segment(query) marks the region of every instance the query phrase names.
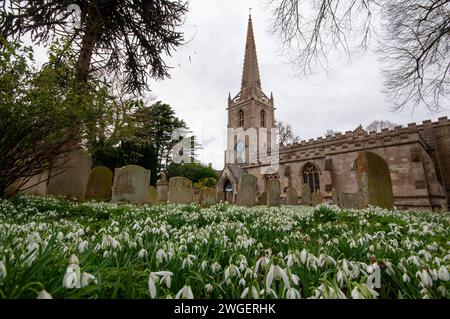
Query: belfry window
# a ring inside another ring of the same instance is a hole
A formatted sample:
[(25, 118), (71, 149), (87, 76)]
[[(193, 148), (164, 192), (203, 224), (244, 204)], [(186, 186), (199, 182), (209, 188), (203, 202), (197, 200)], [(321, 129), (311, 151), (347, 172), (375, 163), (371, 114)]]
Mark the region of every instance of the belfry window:
[(304, 166), (304, 167), (302, 171), (303, 181), (304, 184), (308, 184), (310, 186), (311, 192), (311, 193), (315, 193), (315, 192), (320, 190), (320, 186), (319, 171), (317, 167), (310, 163), (309, 163)]
[(238, 113), (238, 127), (243, 127), (244, 125), (244, 113), (241, 109)]
[(261, 112), (261, 127), (266, 127), (265, 112), (263, 109)]

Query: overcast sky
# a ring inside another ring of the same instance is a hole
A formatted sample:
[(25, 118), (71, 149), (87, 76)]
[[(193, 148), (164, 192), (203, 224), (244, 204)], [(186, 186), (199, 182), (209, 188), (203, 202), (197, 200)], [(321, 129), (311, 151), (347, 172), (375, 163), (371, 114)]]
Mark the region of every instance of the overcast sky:
[[(378, 61), (373, 54), (353, 61), (351, 65), (337, 67), (329, 76), (319, 75), (308, 79), (295, 77), (292, 67), (284, 56), (278, 54), (280, 47), (275, 37), (269, 32), (271, 15), (261, 4), (265, 1), (247, 0), (232, 1), (228, 0), (189, 0), (189, 11), (183, 29), (187, 43), (165, 61), (174, 68), (170, 71), (171, 79), (151, 83), (152, 93), (157, 99), (169, 104), (174, 108), (178, 116), (183, 119), (199, 138), (203, 148), (199, 153), (201, 162), (210, 163), (218, 170), (223, 168), (226, 144), (227, 102), (229, 91), (233, 97), (239, 92), (242, 74), (248, 14), (251, 7), (263, 91), (268, 95), (273, 92), (276, 106), (275, 119), (291, 124), (296, 134), (303, 139), (317, 138), (324, 135), (327, 129), (342, 131), (353, 130), (360, 124), (365, 126), (374, 120), (387, 120), (404, 125), (411, 122), (421, 122), (427, 119), (436, 120), (439, 116), (450, 115), (448, 109), (438, 113), (430, 113), (423, 107), (418, 107), (412, 112), (407, 110), (400, 113), (392, 113), (390, 104), (382, 92), (382, 78)], [(46, 54), (40, 51), (41, 56)]]
[(438, 114), (428, 112), (422, 107), (416, 108), (413, 113), (409, 110), (398, 113), (391, 112), (391, 106), (382, 92), (382, 78), (378, 61), (373, 54), (356, 60), (351, 64), (337, 69), (328, 76), (318, 76), (308, 79), (296, 78), (292, 68), (285, 57), (278, 54), (280, 48), (276, 38), (269, 32), (271, 15), (258, 1), (248, 0), (233, 1), (225, 0), (191, 0), (185, 25), (186, 39), (191, 39), (190, 43), (179, 49), (168, 62), (175, 68), (171, 70), (171, 79), (152, 84), (153, 93), (161, 100), (171, 105), (179, 116), (184, 119), (199, 137), (204, 149), (200, 153), (202, 163), (212, 163), (217, 170), (223, 168), (227, 114), (226, 112), (228, 92), (233, 96), (239, 92), (242, 73), (248, 13), (251, 6), (262, 86), (266, 94), (273, 92), (276, 106), (275, 117), (279, 120), (290, 123), (296, 133), (303, 139), (315, 138), (324, 134), (327, 129), (343, 131), (353, 130), (360, 124), (365, 126), (376, 119), (383, 119), (402, 124), (437, 118), (449, 114), (448, 109)]

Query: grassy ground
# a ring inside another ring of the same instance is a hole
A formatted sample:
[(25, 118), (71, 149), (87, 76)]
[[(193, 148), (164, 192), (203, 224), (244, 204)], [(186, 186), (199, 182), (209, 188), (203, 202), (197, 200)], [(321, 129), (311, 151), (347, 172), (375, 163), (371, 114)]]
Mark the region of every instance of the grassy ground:
[(448, 298), (450, 294), (450, 213), (392, 212), (374, 208), (362, 210), (342, 210), (325, 204), (315, 208), (286, 206), (278, 208), (257, 207), (244, 208), (221, 204), (204, 210), (195, 205), (121, 206), (105, 203), (91, 203), (77, 204), (51, 198), (21, 197), (12, 201), (0, 200), (0, 298), (36, 298), (43, 289), (55, 298), (173, 298), (177, 297), (218, 298)]

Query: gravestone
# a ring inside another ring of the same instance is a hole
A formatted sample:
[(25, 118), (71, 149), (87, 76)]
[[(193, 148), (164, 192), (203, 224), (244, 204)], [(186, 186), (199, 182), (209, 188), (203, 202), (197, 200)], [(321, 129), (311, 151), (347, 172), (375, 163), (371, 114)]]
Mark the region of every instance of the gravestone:
[(25, 184), (23, 179), (22, 179), (12, 184), (5, 189), (5, 194), (8, 196), (18, 193), (19, 194), (24, 194), (40, 196), (45, 196), (47, 193), (47, 187), (49, 171), (48, 170), (31, 177)]
[(88, 200), (92, 199), (107, 200), (111, 199), (113, 176), (112, 171), (108, 168), (103, 166), (99, 166), (92, 169), (89, 174), (85, 195), (85, 199)]
[(159, 201), (159, 194), (156, 188), (152, 186), (150, 186), (148, 190), (149, 194), (149, 202), (153, 204), (158, 203)]
[(296, 189), (292, 188), (289, 188), (287, 192), (287, 196), (286, 203), (288, 205), (298, 205), (298, 195)]
[(112, 202), (127, 202), (140, 204), (149, 202), (149, 195), (150, 171), (142, 167), (134, 165), (131, 165), (115, 169), (114, 180), (112, 190)]
[(193, 202), (193, 196), (192, 181), (184, 177), (172, 177), (169, 181), (168, 202), (178, 204), (185, 204)]
[(81, 202), (84, 198), (85, 193), (92, 162), (90, 154), (85, 150), (81, 148), (79, 148), (69, 152), (56, 161), (55, 168), (50, 169), (47, 194), (55, 196), (61, 196), (69, 198), (74, 198)]
[(255, 205), (256, 200), (256, 196), (257, 178), (250, 174), (242, 174), (240, 178), (239, 185), (239, 191), (237, 195), (237, 199), (236, 204), (239, 206), (244, 206), (251, 207)]
[(383, 158), (372, 152), (359, 152), (356, 161), (356, 173), (358, 189), (358, 193), (361, 195), (362, 207), (367, 207), (368, 205), (377, 206), (388, 209), (394, 209), (394, 199), (390, 174), (388, 164)]
[(214, 205), (216, 202), (216, 196), (215, 189), (211, 188), (202, 188), (200, 194), (200, 205), (203, 207), (208, 207)]
[(323, 202), (323, 198), (322, 195), (319, 190), (313, 194), (312, 197), (312, 205), (315, 206), (316, 206), (322, 203)]
[(281, 188), (279, 180), (275, 178), (271, 178), (267, 183), (267, 205), (270, 206), (279, 206), (280, 202)]
[(162, 202), (167, 202), (168, 197), (168, 193), (169, 185), (168, 181), (167, 181), (165, 173), (161, 173), (160, 175), (160, 179), (158, 180), (156, 184), (157, 190), (159, 194), (159, 200)]
[(312, 202), (311, 195), (311, 190), (308, 184), (305, 183), (303, 186), (302, 191), (302, 204), (307, 206), (311, 206), (311, 200)]
[(334, 188), (332, 191), (332, 203), (335, 205), (339, 205), (338, 196), (338, 194)]
[(363, 207), (362, 202), (361, 195), (357, 193), (337, 193), (337, 203), (336, 203), (340, 208), (355, 209), (359, 209)]
[(261, 193), (258, 199), (258, 205), (267, 205), (267, 192), (265, 191)]

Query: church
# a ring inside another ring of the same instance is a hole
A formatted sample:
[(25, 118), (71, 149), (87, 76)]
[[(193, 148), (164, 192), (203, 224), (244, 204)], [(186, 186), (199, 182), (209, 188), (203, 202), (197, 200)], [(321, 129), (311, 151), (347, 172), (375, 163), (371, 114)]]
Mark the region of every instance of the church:
[[(388, 166), (395, 206), (401, 209), (423, 209), (434, 210), (448, 207), (450, 195), (450, 120), (446, 117), (441, 117), (436, 121), (426, 120), (420, 124), (412, 123), (392, 129), (384, 129), (380, 132), (367, 132), (360, 125), (356, 129), (324, 138), (318, 138), (278, 147), (274, 134), (275, 130), (275, 106), (273, 94), (266, 95), (262, 89), (251, 15), (249, 16), (241, 90), (235, 97), (229, 95), (227, 112), (228, 116), (228, 144), (225, 154), (225, 166), (219, 176), (216, 186), (218, 199), (234, 203), (239, 195), (239, 179), (244, 174), (251, 174), (257, 177), (257, 193), (259, 197), (266, 189), (267, 181), (272, 178), (278, 179), (281, 185), (281, 197), (286, 197), (287, 189), (294, 188), (298, 194), (298, 203), (302, 203), (302, 190), (304, 184), (308, 184), (312, 192), (321, 194), (324, 200), (331, 201), (335, 193), (358, 193), (355, 163), (359, 152), (371, 152), (384, 159)], [(262, 155), (267, 152), (268, 156), (277, 159), (270, 163)]]

